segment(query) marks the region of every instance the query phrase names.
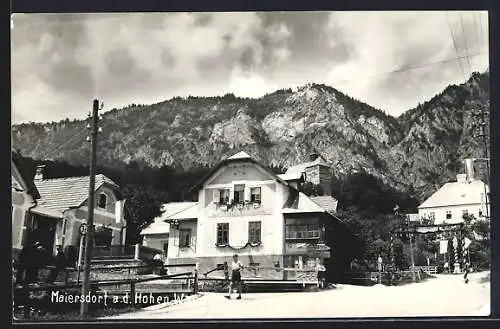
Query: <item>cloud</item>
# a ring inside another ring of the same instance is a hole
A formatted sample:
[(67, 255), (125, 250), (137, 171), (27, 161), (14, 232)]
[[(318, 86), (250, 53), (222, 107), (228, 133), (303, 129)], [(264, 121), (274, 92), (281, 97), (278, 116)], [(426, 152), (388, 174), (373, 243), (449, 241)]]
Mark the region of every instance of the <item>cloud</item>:
[[(428, 12), (417, 14), (410, 12), (353, 12), (349, 13), (333, 13), (330, 17), (330, 25), (342, 29), (345, 38), (350, 41), (351, 59), (343, 65), (330, 65), (327, 83), (338, 86), (350, 95), (361, 99), (394, 115), (398, 115), (410, 108), (432, 97), (450, 84), (464, 82), (473, 71), (484, 71), (487, 67), (487, 62), (481, 63), (479, 54), (483, 43), (483, 51), (487, 52), (487, 35), (480, 33), (479, 20), (481, 16), (484, 32), (487, 20), (484, 12), (480, 16), (476, 13), (468, 12), (462, 13)], [(450, 31), (452, 31), (457, 45), (456, 51)], [(454, 60), (458, 57), (466, 57), (468, 52), (468, 62), (464, 59)], [(363, 20), (364, 24), (352, 24)], [(463, 68), (463, 75), (459, 63)]]
[[(484, 70), (487, 66), (487, 55), (478, 56), (479, 51), (488, 52), (487, 13), (467, 12), (373, 12), (227, 12), (223, 13), (130, 13), (98, 14), (16, 14), (11, 17), (12, 91), (13, 122), (55, 120), (84, 117), (93, 98), (100, 97), (108, 107), (119, 107), (131, 103), (151, 103), (177, 96), (197, 95), (201, 96), (222, 95), (231, 92), (241, 96), (258, 97), (279, 88), (293, 87), (309, 82), (326, 83), (368, 103), (396, 115), (439, 92), (449, 84), (464, 81), (472, 70)], [(468, 50), (470, 56), (461, 60), (460, 65), (455, 61), (431, 65), (444, 59), (465, 55)], [(451, 39), (450, 26), (456, 42)]]

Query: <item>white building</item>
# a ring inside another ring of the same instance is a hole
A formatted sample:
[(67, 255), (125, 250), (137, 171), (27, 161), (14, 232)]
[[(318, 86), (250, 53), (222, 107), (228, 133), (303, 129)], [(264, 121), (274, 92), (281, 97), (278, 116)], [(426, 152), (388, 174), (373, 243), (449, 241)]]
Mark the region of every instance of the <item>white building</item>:
[(490, 214), (490, 208), (485, 199), (489, 192), (489, 187), (482, 181), (474, 178), (472, 162), (472, 159), (466, 159), (466, 169), (467, 173), (457, 175), (457, 181), (448, 183), (444, 185), (421, 204), (418, 208), (419, 217), (429, 218), (434, 221), (434, 224), (454, 224), (462, 222), (464, 214), (474, 215), (474, 217), (483, 219)]
[[(204, 273), (230, 261), (233, 254), (238, 253), (245, 264), (268, 268), (256, 275), (265, 278), (292, 278), (275, 268), (314, 267), (318, 260), (324, 260), (328, 269), (341, 271), (351, 262), (349, 245), (353, 238), (346, 226), (334, 215), (338, 202), (331, 196), (309, 197), (299, 191), (296, 183), (303, 170), (298, 170), (298, 175), (277, 175), (244, 152), (240, 152), (220, 162), (216, 168), (193, 188), (198, 201), (167, 204), (167, 220), (170, 224), (168, 251), (168, 264), (199, 263), (200, 273)], [(308, 163), (307, 168), (313, 173), (313, 168), (317, 163)], [(311, 175), (316, 178), (321, 175)]]

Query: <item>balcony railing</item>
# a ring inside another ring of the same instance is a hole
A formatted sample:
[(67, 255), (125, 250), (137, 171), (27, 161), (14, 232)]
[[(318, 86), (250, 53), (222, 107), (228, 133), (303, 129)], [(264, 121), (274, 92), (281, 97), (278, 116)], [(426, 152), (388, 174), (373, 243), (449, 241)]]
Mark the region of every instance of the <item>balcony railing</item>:
[(250, 202), (246, 202), (236, 203), (212, 203), (210, 207), (209, 217), (228, 217), (247, 216), (268, 215), (272, 214), (272, 211), (263, 207), (262, 203), (258, 202)]

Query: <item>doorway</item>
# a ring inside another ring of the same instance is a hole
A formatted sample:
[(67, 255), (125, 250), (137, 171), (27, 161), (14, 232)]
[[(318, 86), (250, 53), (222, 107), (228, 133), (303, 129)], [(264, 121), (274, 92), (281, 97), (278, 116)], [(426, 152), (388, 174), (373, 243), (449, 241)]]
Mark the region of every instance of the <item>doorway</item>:
[(39, 241), (43, 247), (47, 252), (52, 253), (54, 248), (54, 244), (56, 227), (57, 221), (54, 219), (48, 218), (46, 217), (36, 216), (34, 220), (34, 226), (33, 235), (34, 241)]

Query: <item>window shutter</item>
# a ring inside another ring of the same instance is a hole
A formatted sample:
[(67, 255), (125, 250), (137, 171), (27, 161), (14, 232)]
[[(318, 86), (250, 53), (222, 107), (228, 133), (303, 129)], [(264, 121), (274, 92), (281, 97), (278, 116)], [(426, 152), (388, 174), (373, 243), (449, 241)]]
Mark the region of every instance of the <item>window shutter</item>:
[(213, 202), (214, 202), (218, 203), (220, 199), (220, 190), (216, 189), (214, 190), (213, 191)]
[(122, 201), (116, 201), (115, 206), (115, 224), (119, 224), (121, 222), (123, 209), (122, 206)]
[(251, 195), (251, 188), (246, 186), (245, 185), (244, 196), (244, 201), (250, 201)]

